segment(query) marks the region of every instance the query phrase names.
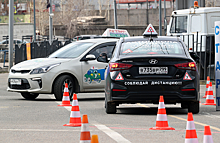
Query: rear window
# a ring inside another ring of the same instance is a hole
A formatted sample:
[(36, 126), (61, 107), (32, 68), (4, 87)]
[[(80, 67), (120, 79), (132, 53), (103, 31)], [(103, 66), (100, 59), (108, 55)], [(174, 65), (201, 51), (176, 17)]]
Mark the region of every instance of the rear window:
[(184, 55), (184, 51), (182, 46), (179, 42), (167, 41), (136, 41), (134, 42), (128, 42), (122, 43), (120, 54), (121, 55), (155, 55), (153, 54), (162, 55)]

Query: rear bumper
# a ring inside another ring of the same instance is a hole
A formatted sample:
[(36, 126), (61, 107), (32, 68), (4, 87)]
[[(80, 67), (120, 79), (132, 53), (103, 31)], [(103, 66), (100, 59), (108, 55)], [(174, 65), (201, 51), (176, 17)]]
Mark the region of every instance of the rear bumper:
[(173, 104), (178, 103), (192, 101), (198, 101), (196, 92), (195, 91), (191, 91), (186, 94), (182, 94), (178, 92), (173, 91), (165, 92), (129, 92), (126, 94), (120, 93), (122, 94), (115, 94), (114, 92), (116, 91), (113, 91), (113, 95), (115, 96), (111, 96), (111, 100), (114, 102), (123, 102), (128, 103), (126, 102), (135, 103), (153, 103), (158, 104), (159, 102), (159, 96), (163, 95), (164, 97), (164, 102), (167, 103), (171, 103), (169, 104), (175, 103)]
[[(163, 88), (160, 86), (149, 87), (149, 86), (142, 86), (133, 87), (131, 88), (114, 83), (110, 83), (112, 84), (109, 84), (109, 88), (105, 88), (111, 90), (106, 90), (106, 98), (108, 102), (127, 103), (151, 103), (158, 104), (159, 102), (159, 98), (162, 94), (164, 97), (164, 102), (170, 104), (180, 103), (185, 102), (192, 102), (199, 101), (199, 90), (198, 86), (193, 86), (195, 85), (191, 83), (183, 86), (163, 86)], [(180, 90), (184, 88), (194, 89), (194, 91), (182, 91)], [(122, 89), (118, 91), (113, 91), (113, 89)]]

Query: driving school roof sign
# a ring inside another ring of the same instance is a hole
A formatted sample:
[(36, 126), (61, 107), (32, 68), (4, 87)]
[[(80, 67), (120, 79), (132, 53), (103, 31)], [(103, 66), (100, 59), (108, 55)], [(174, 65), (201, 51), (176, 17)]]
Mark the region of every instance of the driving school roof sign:
[(101, 35), (104, 37), (130, 37), (129, 32), (128, 34), (127, 30), (119, 29), (113, 29), (107, 28), (106, 31)]
[(143, 36), (157, 36), (158, 34), (152, 25), (153, 24), (149, 24), (144, 33), (143, 32)]

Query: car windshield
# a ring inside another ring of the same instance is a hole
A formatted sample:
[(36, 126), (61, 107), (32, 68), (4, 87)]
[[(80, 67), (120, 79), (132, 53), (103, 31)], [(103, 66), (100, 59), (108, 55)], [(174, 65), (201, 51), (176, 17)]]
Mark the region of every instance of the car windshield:
[(96, 43), (86, 42), (73, 42), (75, 43), (71, 43), (63, 47), (50, 55), (49, 58), (75, 58), (79, 56), (89, 48)]
[(126, 42), (122, 44), (120, 55), (155, 55), (153, 54), (162, 55), (183, 55), (184, 53), (184, 52), (183, 48), (179, 42), (167, 41), (136, 41), (134, 42)]

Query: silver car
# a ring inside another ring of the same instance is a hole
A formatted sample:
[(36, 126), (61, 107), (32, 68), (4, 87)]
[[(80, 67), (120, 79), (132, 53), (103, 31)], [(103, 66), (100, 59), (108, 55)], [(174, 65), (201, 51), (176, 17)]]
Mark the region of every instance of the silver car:
[(57, 100), (62, 100), (64, 86), (67, 82), (70, 93), (70, 98), (72, 98), (73, 93), (83, 92), (100, 91), (104, 91), (104, 74), (107, 63), (97, 61), (97, 58), (102, 58), (101, 54), (106, 54), (109, 60), (111, 56), (113, 50), (118, 39), (90, 39), (88, 40), (84, 40), (71, 43), (53, 53), (47, 58), (41, 58), (29, 60), (22, 62), (17, 64), (12, 67), (9, 73), (8, 80), (8, 86), (7, 90), (13, 92), (20, 92), (22, 96), (26, 99), (35, 99), (40, 94), (54, 94)]

